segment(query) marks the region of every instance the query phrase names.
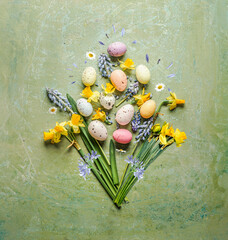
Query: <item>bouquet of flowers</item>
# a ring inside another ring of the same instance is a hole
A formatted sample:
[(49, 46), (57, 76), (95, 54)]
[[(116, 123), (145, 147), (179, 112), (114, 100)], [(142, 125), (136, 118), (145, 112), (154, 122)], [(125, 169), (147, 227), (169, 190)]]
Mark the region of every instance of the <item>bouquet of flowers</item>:
[[(126, 45), (121, 42), (116, 42), (109, 45), (107, 50), (111, 58), (105, 54), (101, 54), (98, 59), (98, 67), (102, 77), (110, 79), (111, 83), (106, 81), (106, 86), (100, 85), (104, 92), (92, 91), (91, 86), (96, 82), (96, 70), (92, 67), (87, 67), (82, 74), (82, 82), (85, 86), (81, 94), (82, 98), (75, 100), (68, 94), (64, 96), (57, 90), (46, 88), (47, 95), (49, 99), (55, 106), (50, 109), (50, 113), (55, 113), (56, 107), (70, 115), (70, 119), (60, 123), (56, 122), (56, 126), (48, 131), (44, 132), (44, 140), (56, 145), (65, 137), (69, 142), (68, 148), (74, 147), (81, 156), (78, 163), (79, 170), (79, 174), (86, 180), (88, 176), (92, 172), (116, 206), (121, 207), (124, 202), (128, 202), (127, 195), (137, 182), (142, 179), (145, 172), (150, 165), (170, 146), (174, 143), (179, 148), (186, 138), (186, 134), (178, 129), (175, 130), (171, 124), (165, 122), (161, 124), (155, 122), (159, 116), (162, 106), (168, 106), (171, 111), (179, 105), (185, 103), (183, 99), (178, 99), (175, 93), (168, 88), (170, 95), (157, 107), (151, 93), (145, 93), (146, 86), (150, 80), (150, 70), (144, 65), (135, 66), (133, 61), (128, 58), (123, 62), (118, 59), (123, 56), (127, 50)], [(126, 101), (130, 101), (117, 111), (115, 119), (117, 124), (117, 129), (113, 133), (113, 139), (110, 140), (109, 151), (109, 159), (105, 154), (100, 144), (100, 141), (105, 141), (108, 135), (105, 123), (108, 127), (112, 122), (108, 112), (113, 110), (115, 103), (123, 92), (122, 98), (116, 105), (116, 108)], [(125, 160), (126, 166), (121, 178), (119, 179), (116, 161), (116, 151), (121, 152), (127, 151), (115, 146), (125, 146), (131, 142), (133, 137), (132, 133), (124, 127), (131, 123), (132, 132), (137, 134), (135, 138), (135, 145), (133, 150)], [(92, 115), (93, 111), (93, 102), (100, 103), (100, 107), (96, 109), (91, 121), (88, 124), (88, 117)], [(164, 89), (164, 84), (160, 84), (156, 86), (156, 90), (160, 91)], [(95, 59), (95, 54), (91, 53), (86, 54), (89, 59)], [(79, 136), (82, 140), (85, 147), (82, 149), (78, 141)], [(136, 78), (131, 72), (132, 69), (136, 69)], [(146, 61), (149, 62), (149, 56), (146, 54)], [(143, 91), (139, 94), (140, 87)], [(170, 75), (167, 77), (174, 77)], [(104, 45), (101, 41), (100, 44)]]

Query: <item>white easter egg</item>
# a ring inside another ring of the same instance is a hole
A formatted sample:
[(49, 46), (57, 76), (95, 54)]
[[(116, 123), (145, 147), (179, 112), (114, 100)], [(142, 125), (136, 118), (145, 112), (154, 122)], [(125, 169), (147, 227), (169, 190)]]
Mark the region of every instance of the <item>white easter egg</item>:
[(87, 117), (91, 115), (93, 111), (93, 107), (92, 107), (91, 103), (87, 102), (88, 101), (84, 98), (81, 98), (77, 100), (76, 104), (78, 111), (82, 116)]
[(115, 103), (115, 98), (113, 94), (109, 94), (105, 95), (106, 94), (101, 93), (100, 98), (100, 103), (104, 108), (108, 110), (112, 109)]
[(141, 64), (142, 65), (138, 65), (136, 68), (136, 77), (138, 81), (142, 84), (146, 84), (150, 81), (151, 75), (149, 70), (146, 66)]
[(97, 120), (92, 120), (94, 121), (91, 121), (88, 127), (88, 130), (91, 136), (97, 140), (102, 141), (106, 140), (108, 136), (107, 130), (105, 126), (101, 121)]
[(117, 122), (121, 125), (127, 125), (131, 120), (134, 114), (134, 108), (131, 104), (127, 104), (125, 105), (118, 110), (116, 114), (116, 118), (115, 118)]
[(83, 72), (82, 77), (82, 81), (85, 86), (91, 86), (95, 83), (96, 79), (96, 70), (92, 67), (87, 67)]

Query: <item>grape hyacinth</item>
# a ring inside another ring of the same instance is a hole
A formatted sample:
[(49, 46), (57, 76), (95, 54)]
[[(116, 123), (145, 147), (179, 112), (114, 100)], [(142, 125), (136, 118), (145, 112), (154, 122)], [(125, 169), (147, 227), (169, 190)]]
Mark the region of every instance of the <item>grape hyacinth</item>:
[(102, 77), (110, 77), (110, 73), (113, 71), (112, 66), (116, 66), (115, 65), (111, 63), (111, 59), (105, 54), (101, 54), (98, 58), (98, 64), (99, 70), (101, 73)]
[(151, 129), (153, 125), (153, 117), (149, 118), (149, 119), (144, 121), (141, 125), (138, 126), (139, 132), (135, 139), (136, 139), (136, 142), (139, 142), (140, 140), (144, 141), (145, 140), (147, 136), (149, 136)]
[(139, 89), (139, 83), (136, 79), (135, 82), (130, 84), (125, 93), (123, 96), (123, 97), (127, 97), (126, 99), (127, 101), (131, 98), (138, 93)]
[[(123, 99), (115, 106), (117, 107), (121, 104), (126, 100), (128, 101), (130, 99), (135, 95), (138, 93), (139, 89), (139, 83), (136, 79), (134, 82), (135, 83), (131, 83), (125, 92), (125, 93), (122, 97)], [(128, 78), (131, 79), (133, 78)]]
[(62, 110), (66, 112), (71, 112), (70, 110), (72, 107), (67, 98), (62, 95), (58, 90), (50, 89), (51, 88), (46, 88), (47, 94), (48, 97), (51, 102), (52, 102)]
[(139, 110), (136, 112), (134, 112), (134, 114), (133, 119), (131, 123), (133, 133), (134, 131), (135, 133), (138, 129), (141, 123), (141, 116)]

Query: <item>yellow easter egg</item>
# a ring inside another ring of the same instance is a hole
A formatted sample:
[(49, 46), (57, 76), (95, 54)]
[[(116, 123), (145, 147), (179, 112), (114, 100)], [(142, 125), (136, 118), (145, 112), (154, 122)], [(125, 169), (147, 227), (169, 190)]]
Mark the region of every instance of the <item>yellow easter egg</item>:
[(142, 84), (148, 84), (149, 80), (150, 82), (151, 75), (149, 70), (146, 66), (141, 64), (142, 65), (138, 65), (136, 68), (136, 77), (138, 81)]
[(147, 101), (141, 106), (140, 110), (140, 114), (143, 118), (147, 119), (153, 116), (154, 113), (156, 109), (156, 102), (153, 100), (149, 100)]

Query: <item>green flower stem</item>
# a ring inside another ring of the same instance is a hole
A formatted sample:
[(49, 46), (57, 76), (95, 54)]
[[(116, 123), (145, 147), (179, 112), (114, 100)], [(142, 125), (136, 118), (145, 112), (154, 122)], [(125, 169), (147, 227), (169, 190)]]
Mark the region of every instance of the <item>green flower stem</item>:
[(129, 173), (131, 174), (128, 174), (128, 176), (125, 181), (121, 188), (119, 190), (117, 194), (116, 195), (115, 200), (114, 198), (114, 203), (117, 203), (118, 205), (119, 200), (121, 197), (124, 191), (128, 185), (129, 181), (130, 182), (133, 175), (133, 173)]
[[(121, 178), (120, 185), (118, 189), (117, 195), (120, 189), (121, 189), (123, 182), (124, 179), (128, 172), (129, 168), (129, 164), (127, 164), (125, 168), (124, 172)], [(145, 145), (147, 141), (145, 141), (141, 146), (140, 150), (137, 156), (144, 150), (144, 145)], [(133, 152), (132, 150), (132, 154), (134, 157), (135, 149), (137, 148), (134, 147)], [(136, 147), (138, 143), (137, 141), (137, 144), (135, 145)]]
[(123, 98), (120, 102), (116, 104), (116, 108), (117, 107), (123, 103), (127, 98), (127, 96)]
[[(128, 185), (124, 187), (124, 188), (121, 192), (120, 196), (118, 197), (118, 201), (116, 201), (117, 206), (119, 206), (120, 207), (123, 201), (123, 200), (127, 195), (131, 189), (137, 181), (137, 177), (136, 179), (133, 175), (133, 177), (130, 181)], [(163, 151), (160, 147), (154, 154), (153, 157), (150, 158), (147, 162), (144, 168), (145, 170), (149, 167), (151, 163), (155, 161), (156, 159), (164, 150)]]
[[(96, 159), (94, 162), (98, 169), (101, 173), (101, 174), (105, 181), (108, 186), (115, 196), (116, 190), (115, 188), (114, 190), (114, 185), (112, 184), (112, 180), (105, 171), (103, 167), (100, 165), (102, 165), (99, 160)], [(76, 141), (76, 137), (75, 136), (72, 132), (68, 131), (72, 138), (72, 139)], [(93, 149), (91, 148), (87, 149), (91, 152)], [(88, 146), (88, 144), (85, 145)]]
[(91, 169), (93, 173), (101, 184), (108, 194), (112, 200), (114, 199), (115, 195), (106, 184), (102, 178), (96, 170), (92, 168), (93, 169)]
[[(93, 173), (100, 183), (104, 189), (110, 197), (113, 200), (115, 196), (115, 195), (110, 189), (97, 171), (96, 169), (92, 168), (91, 169), (92, 173)], [(82, 149), (78, 149), (80, 150), (77, 149), (82, 158), (83, 158), (84, 162), (85, 161), (84, 157), (85, 155)], [(67, 136), (65, 136), (67, 140), (71, 143), (71, 142), (76, 139), (73, 139), (75, 138), (71, 139)]]
[[(89, 144), (91, 146), (92, 150), (97, 151), (97, 153), (101, 153), (101, 156), (105, 156), (105, 155), (101, 147), (100, 148), (100, 144), (96, 141), (91, 140), (93, 141), (91, 141), (90, 139), (89, 132), (88, 134), (84, 128), (81, 128), (81, 130), (83, 133), (83, 134), (87, 140), (87, 144)], [(106, 160), (105, 162), (104, 159), (99, 158), (100, 161), (104, 168), (107, 173), (108, 171), (109, 176), (111, 176), (111, 169)], [(86, 146), (87, 148), (87, 145)]]
[[(100, 163), (99, 158), (94, 161), (94, 162), (96, 166), (101, 173), (101, 174), (107, 185), (115, 196), (116, 192), (116, 190), (113, 183), (112, 184), (112, 179), (109, 177), (108, 176), (103, 167), (102, 166), (101, 161)], [(93, 150), (91, 146), (86, 142), (88, 140), (84, 137), (86, 136), (82, 136), (82, 139), (85, 144), (86, 145), (89, 152), (91, 152)]]
[(119, 184), (119, 180), (117, 168), (116, 162), (115, 151), (115, 146), (113, 141), (111, 138), (110, 143), (109, 149), (110, 153), (110, 158), (111, 168), (113, 181), (114, 185), (115, 185)]
[(121, 198), (120, 197), (120, 201), (117, 203), (116, 203), (118, 207), (121, 207), (123, 200), (124, 197), (127, 196), (127, 195), (137, 181), (138, 179), (134, 177), (134, 179), (133, 177), (130, 183), (126, 189), (125, 190)]

